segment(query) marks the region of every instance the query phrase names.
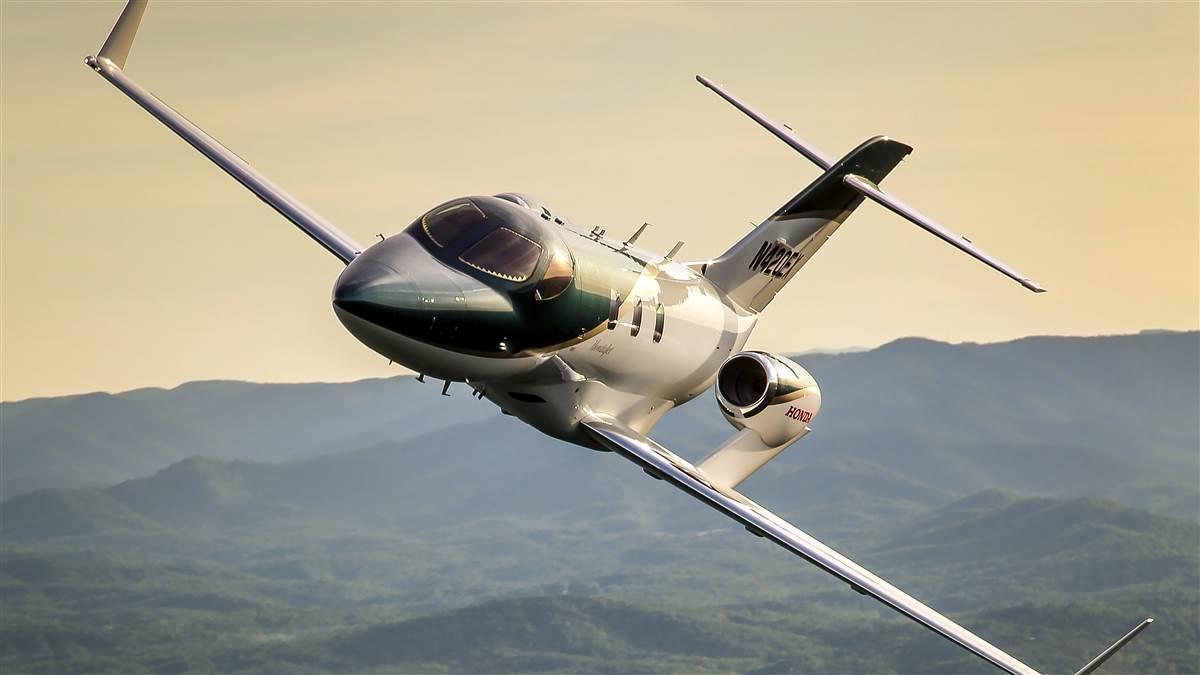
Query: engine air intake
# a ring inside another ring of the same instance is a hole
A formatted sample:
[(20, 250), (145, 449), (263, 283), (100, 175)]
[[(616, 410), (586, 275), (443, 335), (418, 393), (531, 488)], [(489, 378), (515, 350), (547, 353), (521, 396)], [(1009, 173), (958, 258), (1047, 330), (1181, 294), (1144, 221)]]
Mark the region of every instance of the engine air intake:
[(723, 365), (718, 376), (719, 397), (726, 406), (747, 415), (766, 400), (774, 387), (775, 381), (773, 369), (768, 359), (755, 352), (743, 352), (732, 357)]
[(737, 429), (753, 429), (768, 446), (775, 447), (794, 441), (806, 433), (820, 406), (821, 398), (820, 390), (812, 376), (801, 366), (783, 356), (761, 351), (746, 351), (735, 354), (726, 361), (718, 372), (715, 391), (719, 406), (727, 421)]

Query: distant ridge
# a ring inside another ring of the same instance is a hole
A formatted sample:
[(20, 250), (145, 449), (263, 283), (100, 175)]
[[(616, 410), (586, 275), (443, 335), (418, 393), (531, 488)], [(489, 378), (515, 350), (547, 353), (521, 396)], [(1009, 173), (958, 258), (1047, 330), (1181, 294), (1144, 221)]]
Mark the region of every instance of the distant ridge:
[[(312, 386), (316, 387), (385, 382), (403, 378), (416, 378), (411, 373), (349, 380), (279, 382), (233, 379), (194, 380), (171, 386), (147, 386), (117, 391), (103, 390), (93, 390), (54, 396), (38, 396), (0, 401), (0, 406), (41, 401), (60, 400), (83, 396), (100, 395), (151, 395), (175, 391), (185, 388), (213, 386), (220, 387), (235, 385), (264, 386)], [(812, 356), (852, 354), (874, 351), (892, 344), (909, 341), (951, 346), (978, 346), (1001, 345), (1030, 340), (1057, 339), (1095, 339), (1116, 338), (1143, 335), (1194, 335), (1200, 341), (1200, 331), (1192, 330), (1158, 329), (1149, 328), (1133, 333), (1118, 333), (1081, 336), (1041, 334), (988, 342), (964, 341), (956, 342), (918, 336), (898, 337), (875, 346), (820, 347), (780, 352), (792, 356)]]
[[(752, 494), (782, 492), (823, 470), (833, 475), (878, 476), (874, 490), (897, 491), (896, 509), (911, 509), (941, 498), (999, 486), (1027, 493), (1069, 496), (1093, 494), (1179, 515), (1197, 512), (1197, 487), (1191, 478), (1200, 473), (1200, 432), (1195, 421), (1200, 404), (1200, 332), (1151, 331), (1135, 335), (1096, 337), (1032, 337), (992, 344), (950, 344), (908, 337), (865, 352), (800, 356), (827, 396), (813, 436), (792, 448), (746, 485)], [(87, 394), (0, 404), (0, 500), (41, 489), (108, 485), (151, 474), (191, 456), (275, 462), (341, 454), (386, 443), (402, 444), (422, 436), (437, 444), (455, 443), (455, 428), (500, 417), (490, 402), (436, 396), (436, 386), (402, 376), (339, 384), (259, 384), (225, 381), (192, 382), (169, 390), (149, 388), (118, 394)], [(655, 433), (662, 441), (694, 459), (730, 433), (707, 396), (670, 413)], [(532, 433), (524, 444), (553, 453), (572, 452), (570, 447)]]

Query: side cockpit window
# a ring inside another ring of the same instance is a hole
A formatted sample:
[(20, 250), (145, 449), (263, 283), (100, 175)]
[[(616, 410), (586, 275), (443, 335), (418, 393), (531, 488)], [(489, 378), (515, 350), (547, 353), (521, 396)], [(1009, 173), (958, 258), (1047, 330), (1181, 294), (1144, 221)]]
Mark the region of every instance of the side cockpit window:
[(449, 246), (462, 235), (483, 222), (486, 218), (485, 214), (473, 203), (469, 200), (461, 200), (444, 205), (422, 216), (421, 220), (422, 228), (431, 241), (440, 247)]
[(535, 288), (535, 296), (537, 300), (548, 300), (560, 295), (567, 289), (571, 282), (574, 274), (574, 266), (569, 254), (562, 250), (557, 250), (552, 253), (545, 272), (542, 279)]
[(490, 233), (463, 253), (459, 259), (474, 268), (486, 273), (509, 281), (520, 282), (528, 280), (537, 266), (542, 250), (539, 244), (505, 227), (500, 227)]

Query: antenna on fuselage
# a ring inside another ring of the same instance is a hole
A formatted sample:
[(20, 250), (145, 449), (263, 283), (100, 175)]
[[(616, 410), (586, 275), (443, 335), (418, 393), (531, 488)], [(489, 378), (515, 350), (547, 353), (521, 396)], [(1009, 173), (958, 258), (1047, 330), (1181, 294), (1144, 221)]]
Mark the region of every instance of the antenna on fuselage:
[(441, 395), (445, 396), (449, 396), (448, 391), (451, 384), (451, 380), (445, 380), (444, 385), (442, 389)]
[(635, 243), (638, 239), (650, 225), (648, 222), (644, 222), (635, 232), (633, 235), (623, 242), (622, 249), (623, 250)]

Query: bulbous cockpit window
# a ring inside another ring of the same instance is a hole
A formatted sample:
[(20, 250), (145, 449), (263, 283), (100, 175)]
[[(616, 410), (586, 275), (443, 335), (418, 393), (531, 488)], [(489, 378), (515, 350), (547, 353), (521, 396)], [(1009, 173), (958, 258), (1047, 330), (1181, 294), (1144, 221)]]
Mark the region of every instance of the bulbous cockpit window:
[[(568, 289), (574, 278), (574, 261), (553, 225), (533, 213), (532, 208), (519, 194), (457, 199), (434, 208), (419, 219), (410, 229), (415, 236), (421, 236), (431, 244), (427, 249), (446, 264), (466, 267), (506, 281), (522, 283), (536, 279), (534, 294), (535, 300), (548, 300), (559, 296)], [(544, 268), (537, 274), (544, 260)]]
[(431, 241), (440, 247), (446, 247), (452, 245), (459, 237), (473, 229), (486, 219), (486, 215), (470, 200), (458, 200), (442, 206), (422, 216), (421, 225)]

